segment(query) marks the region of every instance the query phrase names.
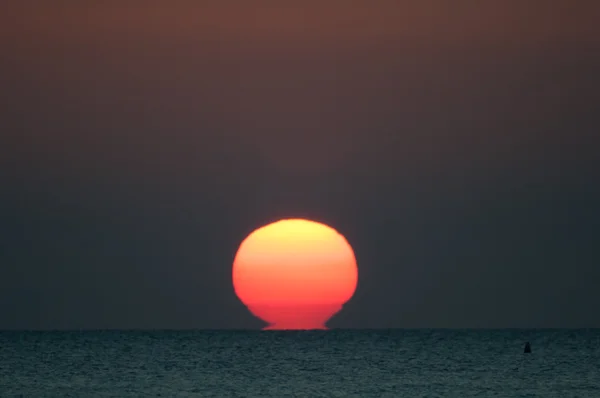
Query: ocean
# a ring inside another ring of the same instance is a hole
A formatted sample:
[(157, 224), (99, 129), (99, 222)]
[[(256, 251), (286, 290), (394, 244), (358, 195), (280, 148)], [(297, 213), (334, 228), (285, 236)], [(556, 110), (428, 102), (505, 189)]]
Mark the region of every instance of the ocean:
[[(600, 330), (411, 330), (254, 331), (136, 331), (0, 332), (0, 397), (350, 397), (600, 397)], [(531, 342), (532, 354), (523, 354), (525, 341)]]

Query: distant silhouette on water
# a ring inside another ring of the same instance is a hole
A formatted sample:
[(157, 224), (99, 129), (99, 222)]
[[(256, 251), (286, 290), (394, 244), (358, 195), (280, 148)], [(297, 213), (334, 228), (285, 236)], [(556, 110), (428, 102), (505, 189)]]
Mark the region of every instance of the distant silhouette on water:
[(529, 342), (526, 342), (524, 349), (524, 353), (531, 353), (531, 346)]

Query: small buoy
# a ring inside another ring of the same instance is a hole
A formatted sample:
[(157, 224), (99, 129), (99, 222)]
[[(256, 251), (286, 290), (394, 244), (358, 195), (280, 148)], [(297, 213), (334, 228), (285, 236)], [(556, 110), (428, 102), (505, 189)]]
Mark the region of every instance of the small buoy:
[(524, 353), (531, 353), (531, 346), (529, 342), (526, 342), (524, 349)]

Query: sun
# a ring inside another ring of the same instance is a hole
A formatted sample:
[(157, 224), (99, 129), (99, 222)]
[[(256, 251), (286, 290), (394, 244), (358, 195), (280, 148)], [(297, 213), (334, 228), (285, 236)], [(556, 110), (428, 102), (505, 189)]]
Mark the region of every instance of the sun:
[(284, 219), (256, 229), (241, 244), (233, 262), (233, 286), (238, 297), (254, 315), (269, 323), (268, 329), (325, 329), (325, 324), (330, 317), (339, 311), (355, 292), (358, 278), (358, 271), (355, 256), (351, 246), (341, 234), (329, 226), (316, 222), (303, 219)]

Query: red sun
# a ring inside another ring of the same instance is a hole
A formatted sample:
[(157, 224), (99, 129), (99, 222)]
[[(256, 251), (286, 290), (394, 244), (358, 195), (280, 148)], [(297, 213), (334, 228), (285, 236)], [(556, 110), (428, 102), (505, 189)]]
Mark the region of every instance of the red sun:
[(353, 295), (357, 285), (358, 273), (356, 261), (353, 250), (345, 238), (334, 229), (323, 224), (302, 219), (286, 219), (262, 227), (254, 231), (241, 243), (233, 262), (233, 286), (238, 297), (254, 315), (270, 324), (266, 329), (325, 329), (325, 323), (333, 315), (338, 312)]

